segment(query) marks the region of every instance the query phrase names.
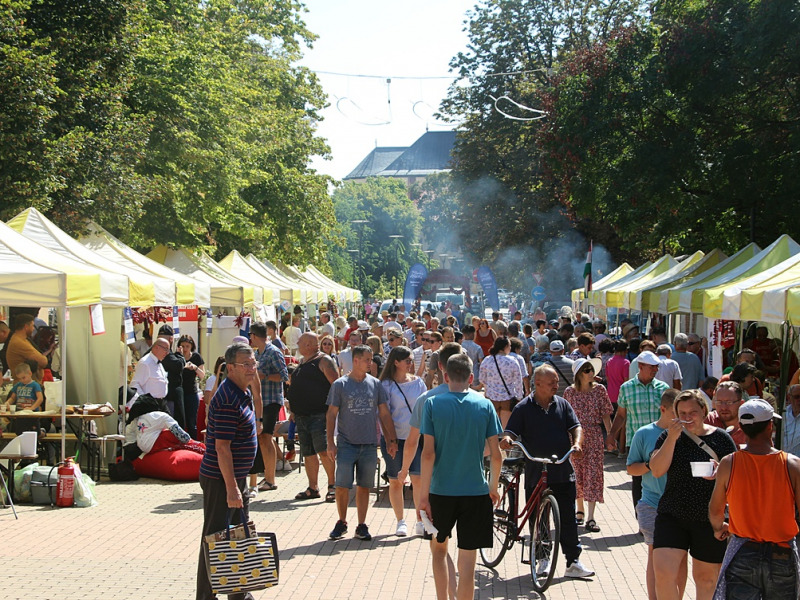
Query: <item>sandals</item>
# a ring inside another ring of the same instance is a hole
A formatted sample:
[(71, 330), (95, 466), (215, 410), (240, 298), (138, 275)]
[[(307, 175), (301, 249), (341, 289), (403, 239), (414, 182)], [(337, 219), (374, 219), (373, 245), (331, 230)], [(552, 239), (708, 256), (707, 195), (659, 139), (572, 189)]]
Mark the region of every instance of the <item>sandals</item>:
[(307, 487), (305, 491), (298, 493), (295, 497), (296, 500), (300, 500), (317, 499), (321, 497), (319, 491), (309, 487)]
[(576, 524), (579, 526), (584, 524), (584, 519), (585, 515), (583, 511), (578, 511), (574, 514), (576, 514)]
[(258, 491), (273, 491), (278, 489), (276, 484), (266, 481), (264, 478), (258, 485)]
[(587, 521), (585, 526), (585, 530), (588, 532), (598, 532), (601, 530), (594, 519), (590, 519), (592, 520)]
[(325, 501), (329, 503), (332, 503), (336, 501), (335, 486), (333, 485), (329, 485), (328, 490), (325, 497)]

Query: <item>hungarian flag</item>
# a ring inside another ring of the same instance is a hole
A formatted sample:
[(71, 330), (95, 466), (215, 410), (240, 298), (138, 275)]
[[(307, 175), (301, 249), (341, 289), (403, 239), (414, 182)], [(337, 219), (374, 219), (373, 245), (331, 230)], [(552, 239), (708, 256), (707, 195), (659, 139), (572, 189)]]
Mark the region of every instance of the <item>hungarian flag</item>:
[(591, 274), (592, 270), (592, 242), (590, 239), (590, 247), (588, 251), (584, 271), (584, 290), (585, 294), (592, 290), (592, 278)]

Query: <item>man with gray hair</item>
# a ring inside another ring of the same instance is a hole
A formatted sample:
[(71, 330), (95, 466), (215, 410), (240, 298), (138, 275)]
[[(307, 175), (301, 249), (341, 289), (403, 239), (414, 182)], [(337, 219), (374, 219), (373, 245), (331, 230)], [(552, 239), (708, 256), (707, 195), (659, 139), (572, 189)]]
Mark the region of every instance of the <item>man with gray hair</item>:
[(671, 359), (672, 349), (668, 344), (664, 343), (657, 346), (656, 354), (662, 363), (655, 378), (665, 383), (670, 387), (678, 390), (682, 390), (682, 374), (679, 366), (675, 361)]
[(688, 351), (689, 345), (689, 337), (683, 333), (677, 333), (673, 339), (673, 343), (675, 350), (671, 357), (679, 366), (682, 377), (682, 385), (683, 389), (699, 389), (703, 376), (703, 368), (699, 358), (694, 354)]
[(322, 312), (320, 315), (320, 325), (317, 332), (319, 336), (326, 335), (330, 335), (332, 338), (335, 337), (335, 328), (331, 320), (331, 316), (329, 312)]
[[(249, 499), (243, 493), (249, 471), (252, 467), (257, 450), (256, 414), (251, 393), (249, 387), (253, 381), (258, 366), (252, 348), (242, 343), (233, 343), (225, 352), (227, 377), (220, 385), (209, 403), (206, 436), (206, 452), (201, 463), (199, 481), (203, 494), (203, 536), (222, 530), (228, 525), (239, 525), (243, 516), (247, 514)], [(210, 600), (216, 597), (211, 587), (201, 543), (197, 575), (197, 600)], [(228, 599), (247, 600), (254, 598), (250, 593), (229, 594)], [(229, 509), (243, 509), (233, 511), (232, 517), (228, 517)]]

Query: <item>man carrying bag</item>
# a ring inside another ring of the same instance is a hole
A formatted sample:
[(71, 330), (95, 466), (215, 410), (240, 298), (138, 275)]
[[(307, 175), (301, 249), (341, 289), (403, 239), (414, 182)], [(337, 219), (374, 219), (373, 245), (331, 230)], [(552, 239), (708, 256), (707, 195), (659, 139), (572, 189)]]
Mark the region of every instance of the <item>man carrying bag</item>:
[[(206, 453), (201, 464), (199, 480), (203, 495), (203, 537), (229, 528), (231, 524), (238, 525), (242, 520), (242, 513), (247, 513), (248, 498), (242, 494), (257, 451), (257, 420), (250, 391), (248, 387), (254, 380), (257, 364), (252, 350), (247, 344), (235, 343), (226, 349), (225, 358), (227, 370), (227, 378), (219, 387), (209, 404), (206, 437)], [(196, 600), (210, 600), (217, 597), (210, 581), (206, 558), (206, 544), (202, 543), (200, 553), (198, 567)], [(254, 598), (250, 593), (238, 592), (227, 595), (230, 600), (248, 600)], [(234, 511), (232, 520), (228, 509), (242, 509)], [(261, 589), (265, 586), (246, 589)]]

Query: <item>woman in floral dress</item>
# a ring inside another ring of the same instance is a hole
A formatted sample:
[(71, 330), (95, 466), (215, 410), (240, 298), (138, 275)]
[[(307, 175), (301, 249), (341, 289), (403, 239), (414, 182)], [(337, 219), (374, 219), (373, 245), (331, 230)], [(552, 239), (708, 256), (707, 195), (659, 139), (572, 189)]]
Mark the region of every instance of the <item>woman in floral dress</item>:
[[(572, 366), (575, 383), (565, 390), (565, 398), (572, 406), (583, 429), (583, 454), (581, 458), (571, 457), (576, 477), (577, 504), (576, 517), (580, 525), (587, 516), (585, 528), (588, 533), (601, 531), (595, 520), (595, 509), (597, 501), (603, 503), (604, 475), (603, 467), (604, 443), (602, 425), (610, 432), (612, 407), (605, 385), (595, 382), (595, 375), (599, 372), (601, 360), (597, 359), (577, 359)], [(587, 513), (584, 513), (584, 501), (588, 504)]]

